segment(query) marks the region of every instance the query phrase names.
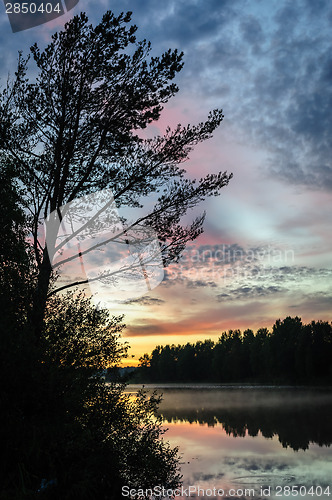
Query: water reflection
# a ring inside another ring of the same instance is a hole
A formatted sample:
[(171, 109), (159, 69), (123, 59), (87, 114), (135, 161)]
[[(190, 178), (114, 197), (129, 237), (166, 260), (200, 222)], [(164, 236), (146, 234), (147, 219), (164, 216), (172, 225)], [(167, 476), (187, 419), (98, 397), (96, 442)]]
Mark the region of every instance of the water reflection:
[[(190, 498), (203, 499), (236, 498), (262, 500), (294, 497), (288, 493), (287, 487), (302, 488), (300, 498), (307, 500), (319, 497), (326, 500), (332, 497), (332, 451), (330, 445), (332, 441), (332, 392), (327, 390), (317, 390), (265, 388), (227, 388), (219, 389), (206, 387), (193, 389), (161, 388), (164, 399), (159, 409), (168, 430), (165, 437), (174, 446), (179, 446), (183, 459), (181, 464), (184, 488), (192, 487), (201, 488), (201, 492), (191, 493)], [(225, 492), (223, 496), (209, 494), (213, 488), (220, 488)], [(323, 487), (323, 494), (316, 494), (317, 490), (309, 490), (313, 487)], [(190, 495), (183, 495), (176, 498), (185, 500)], [(202, 494), (202, 490), (209, 493)]]
[(164, 390), (164, 400), (161, 405), (160, 412), (165, 422), (185, 422), (212, 425), (221, 424), (226, 433), (234, 437), (257, 436), (259, 432), (266, 438), (277, 436), (283, 447), (290, 447), (294, 450), (308, 449), (310, 443), (316, 443), (320, 446), (329, 446), (332, 442), (332, 394), (326, 391), (293, 389), (254, 389), (190, 390)]

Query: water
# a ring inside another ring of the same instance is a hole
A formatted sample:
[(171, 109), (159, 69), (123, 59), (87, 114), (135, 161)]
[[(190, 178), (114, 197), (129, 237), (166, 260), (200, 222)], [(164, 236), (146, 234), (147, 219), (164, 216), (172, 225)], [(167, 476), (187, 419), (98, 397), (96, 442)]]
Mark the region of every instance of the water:
[[(332, 390), (271, 387), (247, 387), (235, 386), (221, 387), (211, 385), (201, 386), (156, 386), (164, 398), (159, 411), (168, 430), (164, 438), (180, 449), (184, 492), (176, 491), (179, 499), (193, 498), (200, 499), (240, 498), (273, 499), (298, 497), (310, 500), (314, 498), (332, 499)], [(129, 386), (128, 391), (135, 391), (138, 386)]]

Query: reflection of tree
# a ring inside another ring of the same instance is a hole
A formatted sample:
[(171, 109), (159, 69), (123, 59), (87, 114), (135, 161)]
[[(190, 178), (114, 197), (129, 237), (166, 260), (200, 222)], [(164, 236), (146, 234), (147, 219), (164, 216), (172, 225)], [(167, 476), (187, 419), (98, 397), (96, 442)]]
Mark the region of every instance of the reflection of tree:
[[(292, 396), (290, 392), (285, 398), (281, 395), (276, 399), (268, 398), (264, 403), (265, 392), (251, 390), (250, 404), (246, 399), (241, 407), (240, 403), (233, 405), (224, 401), (217, 407), (204, 407), (206, 400), (200, 402), (199, 393), (192, 392), (193, 403), (182, 406), (169, 406), (166, 399), (159, 409), (165, 422), (178, 421), (203, 424), (210, 426), (221, 424), (227, 434), (236, 437), (243, 437), (247, 435), (254, 437), (260, 432), (266, 439), (277, 435), (283, 447), (290, 447), (294, 450), (308, 449), (310, 443), (315, 443), (321, 446), (330, 446), (332, 442), (332, 428), (330, 423), (332, 419), (332, 394), (327, 394), (325, 399), (321, 397), (315, 398), (313, 394), (311, 404), (307, 398), (295, 397), (293, 403), (291, 402)], [(233, 398), (233, 390), (229, 395), (229, 399)], [(259, 394), (260, 401), (254, 401)], [(184, 393), (181, 399), (185, 402)], [(216, 392), (216, 401), (218, 398), (218, 392)]]

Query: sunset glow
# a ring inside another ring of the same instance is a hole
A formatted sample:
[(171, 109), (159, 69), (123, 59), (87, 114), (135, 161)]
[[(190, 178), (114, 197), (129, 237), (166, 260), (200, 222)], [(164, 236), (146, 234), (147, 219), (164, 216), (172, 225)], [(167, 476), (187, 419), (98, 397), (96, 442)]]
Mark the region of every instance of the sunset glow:
[(18, 49), (37, 40), (42, 44), (69, 18), (81, 10), (86, 11), (92, 23), (97, 22), (108, 7), (116, 12), (131, 10), (133, 23), (138, 24), (137, 39), (147, 38), (152, 44), (152, 55), (174, 47), (184, 52), (185, 65), (175, 81), (181, 90), (165, 107), (160, 120), (151, 124), (142, 134), (147, 137), (163, 134), (167, 126), (193, 124), (204, 120), (211, 109), (222, 108), (225, 118), (212, 139), (198, 146), (184, 165), (190, 178), (201, 177), (208, 172), (228, 171), (234, 174), (230, 184), (222, 190), (220, 197), (211, 198), (186, 216), (188, 221), (206, 209), (205, 231), (189, 248), (180, 261), (166, 269), (163, 282), (146, 295), (115, 305), (112, 313), (125, 315), (126, 330), (123, 337), (131, 345), (130, 356), (125, 364), (137, 364), (139, 357), (159, 344), (181, 344), (209, 338), (216, 340), (223, 330), (271, 327), (277, 318), (300, 316), (304, 322), (321, 319), (328, 321), (332, 319), (331, 257), (332, 157), (331, 144), (332, 122), (331, 4), (327, 2), (288, 2), (198, 1), (157, 3), (148, 0), (140, 2), (129, 0), (102, 1), (97, 4), (81, 0), (73, 11), (44, 26), (13, 35), (4, 16), (1, 22), (1, 75), (4, 80), (9, 70), (13, 72)]

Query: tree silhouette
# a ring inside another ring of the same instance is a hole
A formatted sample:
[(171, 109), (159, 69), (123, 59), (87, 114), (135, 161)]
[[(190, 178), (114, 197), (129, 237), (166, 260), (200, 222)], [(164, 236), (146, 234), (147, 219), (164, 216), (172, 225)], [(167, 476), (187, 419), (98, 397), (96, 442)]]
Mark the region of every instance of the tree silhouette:
[(150, 357), (147, 353), (140, 359), (141, 367), (136, 375), (143, 381), (147, 380), (151, 382), (210, 382), (225, 383), (232, 382), (288, 384), (330, 383), (332, 379), (332, 325), (327, 322), (319, 321), (304, 325), (299, 317), (287, 317), (283, 320), (278, 319), (273, 326), (272, 333), (266, 328), (259, 328), (256, 333), (247, 328), (243, 333), (239, 330), (231, 330), (223, 332), (216, 343), (209, 340), (175, 346), (159, 346), (153, 350)]
[[(134, 274), (139, 267), (153, 266), (158, 253), (162, 267), (177, 259), (187, 243), (202, 232), (204, 213), (185, 226), (182, 221), (187, 212), (208, 196), (217, 194), (232, 178), (225, 173), (209, 174), (197, 182), (187, 177), (183, 164), (194, 146), (210, 137), (223, 118), (221, 110), (212, 111), (204, 123), (167, 130), (163, 136), (143, 140), (139, 132), (159, 117), (163, 106), (179, 89), (172, 81), (183, 65), (181, 53), (169, 50), (159, 57), (150, 57), (150, 43), (135, 38), (136, 27), (130, 25), (130, 13), (117, 16), (108, 11), (96, 27), (90, 26), (85, 14), (74, 17), (43, 51), (34, 44), (28, 57), (19, 56), (17, 71), (0, 94), (1, 220), (3, 226), (0, 306), (5, 311), (0, 320), (4, 333), (1, 337), (1, 426), (2, 489), (1, 498), (33, 498), (38, 490), (49, 498), (119, 498), (122, 483), (149, 487), (160, 485), (175, 487), (179, 484), (177, 451), (160, 439), (163, 431), (153, 416), (160, 399), (154, 395), (149, 399), (143, 391), (133, 400), (122, 392), (124, 387), (117, 384), (106, 386), (96, 371), (117, 364), (127, 349), (119, 344), (118, 337), (124, 326), (121, 317), (112, 317), (105, 310), (93, 308), (89, 299), (72, 287), (86, 284), (89, 279), (100, 279), (111, 285), (124, 270)], [(96, 260), (96, 252), (103, 252), (106, 246), (115, 260), (128, 247), (136, 249), (121, 269), (111, 268), (95, 278), (88, 277), (85, 267), (77, 276), (75, 266), (69, 283), (59, 283), (58, 274), (85, 259)], [(176, 362), (172, 348), (164, 360), (165, 368)], [(119, 206), (128, 210), (118, 214)], [(56, 294), (67, 289), (68, 295)], [(35, 66), (30, 74), (31, 59)]]
[[(150, 45), (146, 40), (136, 41), (136, 26), (130, 26), (131, 13), (116, 16), (108, 10), (97, 27), (89, 26), (87, 16), (83, 13), (69, 21), (62, 32), (54, 34), (51, 42), (42, 52), (35, 43), (31, 48), (31, 54), (37, 69), (36, 81), (30, 81), (27, 75), (29, 58), (19, 57), (17, 72), (2, 93), (0, 109), (1, 122), (0, 145), (4, 160), (15, 165), (16, 176), (25, 189), (24, 203), (31, 214), (30, 230), (33, 236), (33, 247), (38, 270), (38, 281), (33, 302), (31, 318), (37, 340), (41, 335), (52, 270), (52, 256), (57, 248), (56, 235), (45, 243), (39, 232), (41, 219), (48, 220), (52, 214), (58, 216), (60, 226), (63, 215), (61, 209), (84, 195), (109, 189), (117, 206), (139, 208), (156, 192), (157, 200), (152, 208), (135, 220), (128, 222), (126, 228), (112, 238), (126, 242), (126, 232), (151, 228), (158, 234), (164, 266), (178, 258), (187, 241), (194, 239), (202, 232), (204, 214), (198, 217), (186, 228), (181, 223), (182, 217), (207, 196), (219, 194), (219, 189), (228, 184), (231, 176), (225, 173), (209, 174), (197, 182), (186, 177), (182, 165), (191, 149), (198, 143), (210, 137), (223, 118), (221, 110), (211, 112), (206, 122), (193, 126), (178, 126), (172, 131), (169, 127), (164, 135), (143, 141), (138, 132), (160, 116), (163, 106), (179, 89), (172, 81), (182, 66), (182, 53), (170, 50), (158, 57), (149, 57)], [(98, 213), (110, 208), (111, 201), (106, 198)], [(84, 277), (65, 287), (87, 283)], [(108, 230), (112, 231), (114, 224), (110, 221)]]
[(27, 314), (27, 307), (30, 300), (35, 278), (33, 271), (32, 258), (29, 245), (26, 241), (27, 236), (26, 219), (20, 203), (20, 197), (17, 184), (15, 183), (13, 170), (0, 163), (0, 224), (2, 231), (2, 236), (0, 242), (0, 257), (1, 261), (0, 274), (1, 287), (0, 288), (0, 308), (2, 312), (0, 319), (0, 323), (4, 332), (6, 327), (13, 328), (15, 325), (19, 329), (22, 325)]

